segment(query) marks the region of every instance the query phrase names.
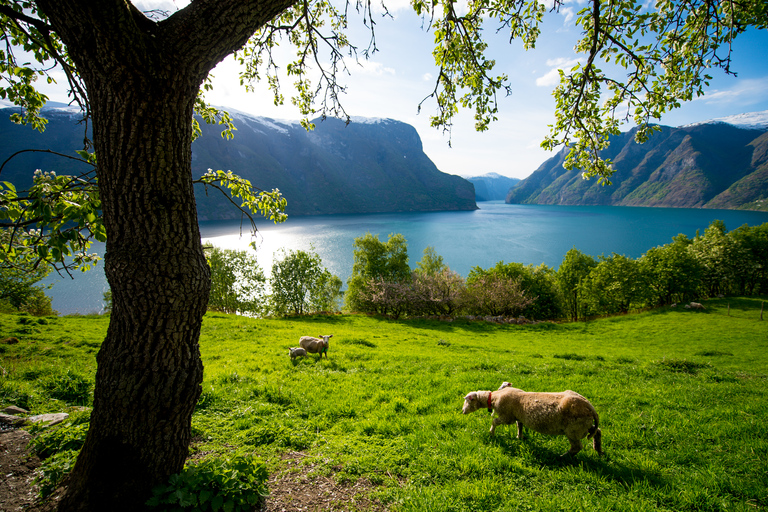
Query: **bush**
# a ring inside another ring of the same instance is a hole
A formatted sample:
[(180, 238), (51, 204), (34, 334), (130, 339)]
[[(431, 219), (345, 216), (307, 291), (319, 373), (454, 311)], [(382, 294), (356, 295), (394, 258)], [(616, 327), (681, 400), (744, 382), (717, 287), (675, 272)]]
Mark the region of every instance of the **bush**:
[(156, 487), (153, 491), (153, 496), (146, 504), (151, 508), (170, 511), (194, 510), (199, 511), (250, 511), (267, 495), (267, 483), (268, 475), (264, 462), (249, 455), (237, 455), (230, 460), (215, 458), (207, 459), (194, 465), (188, 465), (180, 473), (171, 476), (167, 485)]

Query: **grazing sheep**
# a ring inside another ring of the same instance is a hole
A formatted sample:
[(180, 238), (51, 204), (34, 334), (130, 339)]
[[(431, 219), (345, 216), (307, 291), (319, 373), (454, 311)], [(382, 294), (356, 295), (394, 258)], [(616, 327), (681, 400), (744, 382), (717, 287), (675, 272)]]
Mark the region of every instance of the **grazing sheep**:
[(685, 305), (685, 308), (689, 309), (693, 309), (702, 310), (706, 309), (701, 303), (693, 302), (689, 303), (691, 304)]
[(517, 423), (518, 431), (517, 438), (523, 439), (523, 426), (546, 435), (564, 435), (570, 440), (571, 448), (565, 454), (576, 455), (582, 448), (581, 440), (585, 437), (593, 440), (593, 448), (602, 456), (601, 434), (598, 415), (591, 403), (584, 397), (570, 390), (558, 393), (526, 392), (515, 388), (505, 381), (498, 391), (480, 391), (472, 392), (465, 396), (462, 414), (468, 414), (486, 406), (490, 412), (495, 413), (490, 431), (492, 436), (497, 425)]
[(295, 347), (297, 348), (289, 348), (289, 353), (291, 360), (295, 360), (297, 356), (298, 357), (306, 357), (307, 355), (307, 351), (303, 348)]
[(317, 338), (309, 336), (302, 336), (300, 339), (300, 346), (305, 349), (309, 353), (319, 353), (321, 359), (324, 353), (327, 359), (327, 353), (329, 346), (329, 338), (334, 335), (322, 335)]

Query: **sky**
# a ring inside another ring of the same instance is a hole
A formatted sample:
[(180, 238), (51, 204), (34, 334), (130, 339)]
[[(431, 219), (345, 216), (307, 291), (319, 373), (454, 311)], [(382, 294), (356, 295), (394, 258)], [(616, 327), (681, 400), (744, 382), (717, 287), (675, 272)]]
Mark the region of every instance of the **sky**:
[[(549, 132), (548, 126), (554, 122), (554, 100), (551, 94), (558, 82), (557, 68), (570, 69), (580, 57), (572, 48), (580, 36), (580, 29), (573, 24), (574, 14), (586, 4), (581, 0), (567, 0), (557, 13), (547, 13), (535, 50), (524, 51), (519, 41), (510, 42), (503, 34), (492, 36), (488, 52), (497, 62), (494, 74), (508, 74), (512, 91), (510, 96), (499, 96), (499, 119), (484, 133), (475, 132), (472, 111), (462, 111), (456, 120), (450, 137), (441, 130), (430, 127), (429, 118), (435, 111), (435, 103), (429, 99), (425, 101), (419, 114), (418, 106), (434, 89), (437, 70), (431, 52), (434, 35), (422, 29), (422, 21), (411, 9), (407, 0), (386, 1), (391, 18), (377, 17), (376, 41), (379, 51), (366, 60), (347, 62), (350, 75), (341, 76), (348, 92), (340, 99), (348, 115), (355, 117), (390, 118), (413, 125), (420, 135), (425, 152), (441, 171), (462, 176), (474, 176), (492, 173), (523, 179), (554, 154), (540, 148), (540, 143)], [(742, 113), (768, 110), (768, 61), (765, 57), (765, 49), (768, 45), (768, 30), (754, 30), (738, 37), (733, 45), (733, 68), (737, 73), (736, 78), (716, 69), (705, 95), (665, 115), (660, 122), (665, 125), (679, 126)], [(272, 93), (263, 84), (256, 84), (256, 91), (248, 92), (240, 85), (238, 64), (230, 56), (212, 71), (214, 89), (205, 96), (210, 104), (234, 109), (254, 115), (286, 120), (300, 120), (301, 114), (290, 102), (290, 80), (283, 78), (285, 105), (274, 106)], [(137, 0), (133, 2), (141, 9), (157, 8), (172, 11), (185, 5), (185, 0)], [(350, 19), (350, 36), (354, 45), (367, 47), (368, 33), (360, 17)], [(63, 91), (46, 91), (52, 101), (67, 101)]]

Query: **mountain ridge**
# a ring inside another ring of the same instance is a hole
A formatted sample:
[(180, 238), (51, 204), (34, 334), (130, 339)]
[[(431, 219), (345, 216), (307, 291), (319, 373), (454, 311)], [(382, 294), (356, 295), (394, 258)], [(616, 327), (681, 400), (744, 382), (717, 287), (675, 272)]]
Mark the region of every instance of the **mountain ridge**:
[[(254, 187), (267, 190), (278, 188), (288, 201), (288, 215), (314, 215), (318, 214), (469, 210), (477, 209), (473, 184), (460, 177), (441, 172), (423, 151), (421, 140), (414, 127), (396, 120), (358, 118), (349, 125), (338, 119), (315, 120), (316, 129), (308, 132), (296, 121), (275, 120), (228, 109), (237, 129), (232, 140), (221, 138), (221, 126), (200, 122), (202, 134), (192, 145), (192, 174), (195, 179), (210, 169), (230, 170), (251, 182)], [(28, 127), (15, 125), (8, 119), (11, 109), (0, 106), (0, 139), (4, 143), (0, 151), (0, 162), (19, 150), (32, 148), (47, 149), (74, 156), (74, 149), (82, 148), (86, 128), (77, 124), (79, 112), (71, 107), (55, 105), (42, 111), (49, 122), (45, 132), (39, 134)], [(23, 153), (13, 158), (2, 171), (0, 180), (14, 182), (19, 189), (30, 186), (34, 169), (53, 170), (60, 174), (75, 174), (89, 170), (84, 164), (45, 153)], [(195, 190), (199, 220), (222, 220), (240, 217), (240, 212), (232, 207), (228, 199), (217, 192), (198, 185)]]
[(597, 185), (597, 180), (583, 180), (580, 170), (567, 171), (562, 166), (566, 152), (565, 148), (549, 159), (507, 194), (506, 203), (520, 204), (604, 205), (768, 210), (768, 111), (724, 118), (740, 120), (742, 124), (732, 124), (714, 120), (677, 127), (663, 126), (642, 146), (633, 141), (636, 128), (611, 138), (610, 147), (600, 154), (612, 160), (615, 171), (610, 186)]

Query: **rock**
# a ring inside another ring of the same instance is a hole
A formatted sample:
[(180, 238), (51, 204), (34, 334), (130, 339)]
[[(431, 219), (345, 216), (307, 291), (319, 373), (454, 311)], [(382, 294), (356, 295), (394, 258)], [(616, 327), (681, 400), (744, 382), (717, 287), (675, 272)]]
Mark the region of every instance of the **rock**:
[(12, 415), (27, 414), (30, 412), (26, 410), (16, 406), (10, 406), (8, 407), (7, 407), (1, 411), (3, 413)]
[(35, 423), (42, 422), (49, 422), (48, 425), (49, 426), (55, 425), (62, 422), (70, 416), (66, 413), (51, 413), (49, 414), (44, 414), (32, 416), (27, 419), (31, 422)]
[(23, 425), (27, 421), (26, 418), (19, 417), (17, 416), (0, 413), (0, 424), (5, 424), (10, 425), (15, 427)]

